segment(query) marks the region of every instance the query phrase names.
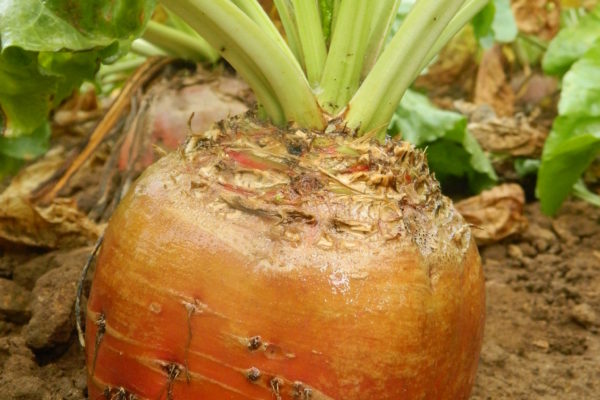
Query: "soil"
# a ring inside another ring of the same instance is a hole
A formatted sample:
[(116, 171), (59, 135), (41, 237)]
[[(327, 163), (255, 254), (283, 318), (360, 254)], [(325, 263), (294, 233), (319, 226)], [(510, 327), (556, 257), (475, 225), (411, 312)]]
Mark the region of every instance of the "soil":
[(529, 204), (526, 209), (529, 225), (527, 231), (519, 237), (481, 249), (486, 276), (487, 316), (482, 355), (472, 400), (497, 399), (574, 399), (600, 399), (600, 209), (581, 202), (572, 202), (566, 204), (554, 220), (541, 215), (538, 204)]
[[(504, 399), (600, 399), (600, 210), (578, 200), (566, 204), (554, 220), (540, 214), (538, 203), (527, 204), (525, 213), (530, 223), (523, 234), (481, 248), (487, 282), (487, 317), (485, 337), (477, 379), (471, 400)], [(84, 358), (76, 337), (73, 312), (74, 290), (80, 269), (90, 251), (89, 247), (48, 253), (25, 251), (4, 251), (0, 258), (0, 399), (28, 400), (86, 399)]]

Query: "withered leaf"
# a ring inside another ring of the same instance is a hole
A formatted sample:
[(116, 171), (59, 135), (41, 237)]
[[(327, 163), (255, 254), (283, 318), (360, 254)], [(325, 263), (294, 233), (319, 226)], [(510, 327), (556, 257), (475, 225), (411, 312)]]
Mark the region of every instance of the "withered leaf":
[(463, 216), (467, 222), (473, 226), (472, 232), (475, 237), (478, 244), (487, 244), (499, 241), (507, 237), (524, 231), (527, 226), (527, 220), (523, 213), (524, 209), (525, 197), (523, 189), (518, 184), (503, 184), (483, 192), (477, 196), (471, 197), (456, 203), (456, 208)]

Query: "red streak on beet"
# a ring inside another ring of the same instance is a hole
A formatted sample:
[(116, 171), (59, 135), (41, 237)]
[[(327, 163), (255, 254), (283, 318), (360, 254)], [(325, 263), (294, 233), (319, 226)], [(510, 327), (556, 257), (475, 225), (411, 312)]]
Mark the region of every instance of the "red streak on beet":
[(238, 186), (236, 186), (226, 183), (220, 183), (221, 186), (225, 189), (232, 192), (245, 195), (255, 195), (256, 193), (252, 191), (247, 190)]
[(247, 168), (259, 170), (280, 170), (284, 167), (276, 163), (261, 159), (253, 155), (242, 152), (231, 150), (226, 150), (225, 152), (229, 158), (233, 160), (240, 165)]
[(346, 173), (364, 172), (369, 170), (369, 166), (367, 165), (361, 164), (357, 164), (347, 169), (345, 172)]
[(322, 149), (322, 152), (327, 154), (334, 155), (338, 153), (337, 146), (333, 145)]

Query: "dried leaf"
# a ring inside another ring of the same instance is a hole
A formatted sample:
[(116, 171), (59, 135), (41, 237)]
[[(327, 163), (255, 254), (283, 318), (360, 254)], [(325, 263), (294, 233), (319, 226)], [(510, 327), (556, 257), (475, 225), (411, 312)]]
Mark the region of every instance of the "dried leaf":
[(483, 149), (487, 152), (498, 154), (503, 154), (517, 157), (540, 158), (543, 146), (548, 133), (540, 130), (530, 125), (528, 119), (521, 115), (513, 117), (504, 117), (500, 118), (496, 117), (482, 122), (472, 122), (468, 124), (468, 129), (475, 137)]
[(527, 226), (527, 220), (523, 214), (523, 210), (525, 201), (525, 195), (523, 190), (518, 184), (504, 184), (485, 191), (478, 195), (461, 201), (455, 204), (457, 209), (463, 216), (467, 222), (474, 226), (473, 233), (478, 244), (487, 244), (496, 242), (511, 235), (523, 232)]
[(104, 227), (93, 222), (84, 214), (79, 211), (73, 200), (69, 199), (60, 199), (47, 206), (37, 206), (29, 200), (30, 193), (37, 185), (45, 180), (59, 168), (65, 158), (62, 149), (58, 148), (48, 153), (44, 158), (21, 171), (12, 181), (5, 191), (0, 196), (0, 242), (9, 243), (13, 245), (20, 245), (51, 248), (61, 248), (74, 247), (93, 243), (101, 232)]
[(458, 34), (442, 49), (435, 62), (428, 67), (426, 73), (418, 77), (415, 83), (415, 87), (424, 89), (434, 98), (453, 94), (457, 92), (462, 93), (470, 97), (475, 84), (474, 79), (476, 68), (475, 60), (477, 52), (477, 44), (472, 27), (468, 26)]
[(504, 71), (504, 61), (501, 46), (496, 45), (484, 53), (482, 59), (477, 75), (475, 91), (474, 102), (479, 105), (483, 104), (487, 104), (492, 107), (498, 116), (511, 116), (514, 112), (514, 107), (515, 95), (513, 90)]
[(549, 40), (555, 36), (560, 27), (560, 0), (512, 0), (512, 8), (519, 30), (524, 33), (536, 36), (544, 40)]

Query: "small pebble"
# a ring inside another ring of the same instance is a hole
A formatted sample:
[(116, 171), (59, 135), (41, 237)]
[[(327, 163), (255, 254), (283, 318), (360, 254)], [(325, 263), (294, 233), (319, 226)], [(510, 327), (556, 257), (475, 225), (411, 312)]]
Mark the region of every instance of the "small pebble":
[(550, 348), (550, 345), (548, 341), (541, 339), (536, 339), (538, 340), (534, 340), (532, 343), (534, 346), (543, 350), (546, 351)]
[(586, 303), (582, 303), (575, 306), (571, 311), (571, 318), (576, 322), (584, 327), (588, 328), (592, 326), (597, 326), (599, 322), (597, 315), (590, 305)]
[(523, 256), (524, 256), (522, 251), (520, 247), (516, 245), (509, 245), (508, 248), (508, 253), (510, 257), (516, 260), (522, 260)]

